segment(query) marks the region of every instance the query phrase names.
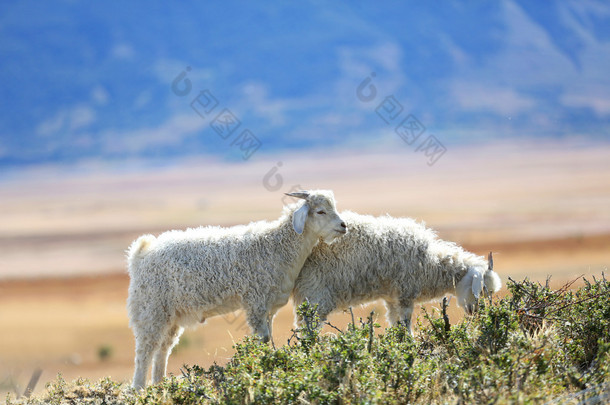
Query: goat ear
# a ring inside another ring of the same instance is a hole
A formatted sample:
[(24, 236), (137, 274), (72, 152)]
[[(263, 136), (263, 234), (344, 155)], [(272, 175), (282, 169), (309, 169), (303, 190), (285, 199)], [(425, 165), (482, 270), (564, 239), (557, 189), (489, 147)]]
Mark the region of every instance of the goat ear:
[(298, 198), (307, 200), (308, 199), (310, 195), (309, 192), (305, 191), (299, 191), (297, 192), (285, 193), (285, 195)]
[(306, 203), (293, 213), (292, 220), (293, 228), (298, 234), (302, 234), (308, 214), (309, 210), (309, 205)]

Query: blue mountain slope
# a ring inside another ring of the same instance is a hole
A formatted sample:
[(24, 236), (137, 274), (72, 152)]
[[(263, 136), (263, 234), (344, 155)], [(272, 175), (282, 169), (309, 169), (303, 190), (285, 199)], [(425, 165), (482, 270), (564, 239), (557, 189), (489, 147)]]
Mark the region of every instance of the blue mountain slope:
[[(261, 142), (260, 150), (269, 151), (397, 141), (393, 124), (387, 124), (374, 112), (386, 96), (393, 95), (403, 109), (401, 118), (411, 114), (446, 143), (471, 141), (485, 137), (584, 135), (603, 139), (610, 131), (610, 80), (606, 72), (610, 66), (610, 5), (597, 1), (536, 3), (518, 0), (499, 3), (461, 3), (383, 2), (324, 3), (316, 1), (255, 3), (237, 2), (209, 3), (190, 1), (172, 4), (138, 1), (132, 3), (63, 1), (45, 2), (3, 2), (0, 12), (0, 165), (13, 165), (95, 158), (105, 159), (213, 154), (230, 159), (243, 158), (231, 142), (246, 128)], [(209, 125), (225, 107), (242, 123), (235, 133), (224, 140)], [(209, 116), (201, 118), (189, 105), (206, 88), (219, 104)], [(355, 88), (373, 72), (377, 98), (367, 103), (357, 98)], [(172, 92), (172, 81), (184, 70), (193, 90), (183, 97)]]

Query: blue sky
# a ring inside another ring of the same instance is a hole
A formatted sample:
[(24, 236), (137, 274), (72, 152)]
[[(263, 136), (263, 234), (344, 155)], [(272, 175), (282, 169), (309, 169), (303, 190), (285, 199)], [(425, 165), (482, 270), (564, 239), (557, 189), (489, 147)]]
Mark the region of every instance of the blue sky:
[[(212, 4), (192, 1), (169, 3), (136, 1), (129, 8), (119, 2), (88, 3), (83, 1), (19, 2), (0, 4), (0, 164), (8, 166), (99, 159), (157, 158), (208, 155), (226, 159), (244, 159), (243, 150), (227, 147), (247, 130), (266, 152), (339, 148), (397, 147), (396, 125), (410, 115), (445, 144), (468, 143), (508, 138), (581, 136), (595, 140), (606, 140), (610, 133), (610, 7), (604, 1), (557, 1), (545, 3), (512, 0), (499, 2), (453, 2), (433, 3), (409, 2), (282, 2), (250, 3), (230, 1)], [(210, 124), (226, 108), (241, 125), (225, 140)], [(190, 105), (204, 89), (216, 99), (218, 107), (202, 118)], [(388, 124), (378, 113), (381, 105), (391, 95), (400, 113)], [(356, 89), (368, 77), (378, 96), (366, 102), (357, 97)], [(184, 71), (193, 89), (181, 97), (172, 90), (172, 83)]]

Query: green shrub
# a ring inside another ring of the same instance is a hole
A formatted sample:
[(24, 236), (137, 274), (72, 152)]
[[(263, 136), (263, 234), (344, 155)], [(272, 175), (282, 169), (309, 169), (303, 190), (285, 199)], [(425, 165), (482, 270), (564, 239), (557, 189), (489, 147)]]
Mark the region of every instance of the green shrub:
[(97, 352), (98, 358), (100, 361), (104, 361), (109, 360), (112, 356), (114, 351), (112, 346), (106, 344), (99, 347)]
[(69, 385), (60, 379), (41, 396), (24, 401), (28, 403), (83, 403), (184, 404), (218, 403), (222, 404), (379, 403), (546, 403), (555, 398), (566, 403), (574, 399), (582, 402), (595, 397), (600, 403), (610, 399), (610, 288), (603, 277), (572, 291), (569, 284), (557, 290), (527, 280), (509, 283), (507, 296), (494, 302), (480, 299), (478, 313), (450, 326), (444, 308), (425, 313), (417, 322), (415, 339), (400, 325), (381, 331), (372, 314), (365, 320), (354, 321), (345, 331), (336, 329), (336, 334), (319, 334), (320, 321), (314, 308), (306, 304), (297, 310), (306, 321), (303, 327), (295, 332), (286, 345), (276, 349), (254, 337), (247, 337), (235, 346), (236, 353), (226, 365), (213, 365), (207, 369), (185, 366), (181, 376), (168, 378), (157, 385), (136, 393), (126, 385), (106, 380), (94, 384), (81, 380)]

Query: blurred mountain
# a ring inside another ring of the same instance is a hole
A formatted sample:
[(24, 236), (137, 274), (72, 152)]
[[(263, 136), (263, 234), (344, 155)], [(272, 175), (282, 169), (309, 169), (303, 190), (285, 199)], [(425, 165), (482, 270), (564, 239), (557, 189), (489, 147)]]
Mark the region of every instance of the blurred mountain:
[(0, 13), (0, 165), (9, 166), (94, 159), (109, 160), (214, 155), (224, 159), (247, 159), (256, 151), (271, 152), (304, 148), (368, 147), (379, 144), (406, 147), (393, 129), (411, 114), (419, 128), (448, 144), (501, 138), (582, 136), (599, 140), (610, 136), (610, 3), (601, 0), (470, 2), (325, 2), (317, 1), (256, 3), (252, 2), (89, 2), (68, 0), (43, 2), (1, 2)]

